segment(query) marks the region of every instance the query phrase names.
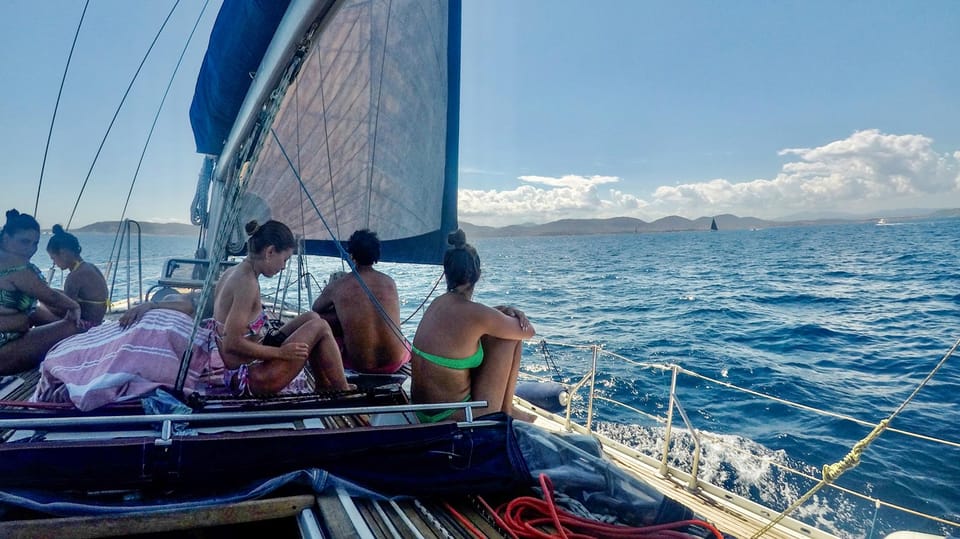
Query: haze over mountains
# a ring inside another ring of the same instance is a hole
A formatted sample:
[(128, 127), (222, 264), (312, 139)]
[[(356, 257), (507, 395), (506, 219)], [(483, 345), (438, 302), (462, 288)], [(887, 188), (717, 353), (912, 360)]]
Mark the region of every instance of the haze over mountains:
[[(607, 234), (669, 232), (680, 231), (710, 230), (712, 219), (716, 219), (718, 230), (737, 230), (822, 224), (835, 224), (877, 221), (876, 217), (842, 217), (777, 221), (723, 214), (712, 217), (703, 217), (693, 220), (677, 216), (669, 216), (650, 222), (628, 217), (621, 217), (606, 219), (566, 219), (543, 224), (525, 224), (500, 227), (478, 226), (461, 220), (460, 225), (469, 237), (496, 237)], [(924, 210), (924, 212), (911, 215), (903, 214), (889, 218), (900, 222), (910, 220), (960, 217), (960, 209), (948, 209), (944, 210)]]
[[(565, 219), (542, 224), (525, 224), (496, 227), (474, 225), (460, 220), (460, 226), (469, 237), (547, 236), (668, 232), (683, 231), (709, 230), (712, 219), (716, 219), (719, 230), (736, 230), (823, 224), (837, 224), (876, 221), (877, 217), (857, 217), (853, 216), (783, 220), (765, 220), (752, 217), (741, 217), (729, 214), (712, 217), (702, 217), (692, 220), (677, 216), (669, 216), (650, 222), (628, 217), (620, 217), (605, 219)], [(180, 223), (162, 223), (140, 222), (142, 234), (165, 235), (196, 235), (198, 231), (196, 226)], [(915, 213), (891, 212), (887, 213), (887, 220), (905, 221), (912, 220), (960, 217), (960, 208), (939, 210), (919, 210)], [(119, 225), (119, 221), (103, 221), (90, 224), (73, 230), (74, 232), (115, 234)]]

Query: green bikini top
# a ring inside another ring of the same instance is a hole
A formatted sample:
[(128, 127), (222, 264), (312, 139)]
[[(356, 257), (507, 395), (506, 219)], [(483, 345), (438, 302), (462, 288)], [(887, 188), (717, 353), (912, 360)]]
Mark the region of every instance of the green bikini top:
[[(0, 289), (0, 307), (12, 309), (24, 313), (29, 313), (36, 307), (37, 299), (30, 296), (19, 290), (10, 290)], [(29, 269), (35, 272), (42, 278), (42, 272), (35, 265), (28, 263), (29, 264), (16, 266), (0, 269), (0, 277), (15, 273), (25, 269)]]
[(478, 349), (474, 354), (466, 358), (460, 359), (453, 359), (435, 355), (424, 352), (413, 346), (411, 346), (412, 351), (426, 360), (437, 365), (448, 368), (461, 370), (479, 367), (482, 363), (483, 359), (483, 352), (482, 345), (478, 343)]

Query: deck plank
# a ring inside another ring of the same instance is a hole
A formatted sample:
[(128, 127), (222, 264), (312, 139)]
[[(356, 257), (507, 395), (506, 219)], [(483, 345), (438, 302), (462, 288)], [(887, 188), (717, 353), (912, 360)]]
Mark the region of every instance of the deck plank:
[(64, 539), (78, 539), (98, 537), (111, 537), (150, 533), (195, 529), (268, 520), (296, 516), (301, 511), (312, 506), (314, 502), (313, 495), (299, 495), (269, 499), (248, 501), (186, 510), (178, 509), (147, 514), (48, 518), (0, 522), (0, 537), (15, 539), (30, 539), (38, 537), (56, 537)]

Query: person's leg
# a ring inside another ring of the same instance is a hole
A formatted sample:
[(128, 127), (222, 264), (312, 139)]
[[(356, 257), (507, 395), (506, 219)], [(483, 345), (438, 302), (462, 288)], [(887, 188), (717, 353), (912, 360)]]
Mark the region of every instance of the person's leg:
[(310, 322), (308, 328), (312, 330), (316, 337), (315, 345), (311, 349), (309, 360), (316, 382), (317, 389), (347, 390), (355, 387), (347, 383), (339, 344), (336, 340), (329, 324), (314, 313), (310, 313), (318, 316), (316, 320)]
[[(316, 313), (306, 312), (284, 325), (281, 330), (288, 337), (282, 342), (303, 342), (311, 349), (307, 359), (311, 364), (318, 388), (333, 389), (348, 389), (339, 352), (329, 327)], [(284, 388), (296, 377), (304, 366), (304, 362), (294, 362), (283, 360), (275, 360), (252, 364), (249, 371), (250, 389), (254, 394), (261, 395), (275, 394)]]
[(279, 330), (287, 337), (292, 336), (295, 331), (305, 324), (317, 319), (317, 315), (312, 312), (306, 312), (285, 323)]
[(343, 367), (356, 370), (354, 363), (348, 356), (344, 344), (344, 335), (342, 325), (337, 315), (336, 311), (331, 310), (323, 313), (318, 313), (318, 316), (328, 324), (331, 331), (336, 342), (338, 350), (341, 356)]
[(489, 405), (485, 408), (476, 410), (477, 415), (501, 411), (525, 421), (531, 421), (535, 418), (529, 414), (515, 410), (512, 404), (520, 365), (522, 350), (522, 341), (516, 340), (507, 340), (486, 336), (480, 339), (484, 350), (483, 363), (473, 371), (471, 387), (472, 393), (472, 400), (486, 400)]
[(48, 351), (57, 343), (66, 338), (79, 332), (75, 322), (71, 320), (59, 320), (55, 322), (33, 328), (21, 337), (0, 347), (0, 375), (15, 374), (34, 368), (40, 363)]
[(40, 326), (50, 324), (63, 319), (63, 317), (53, 313), (49, 308), (41, 303), (38, 303), (29, 318), (32, 326)]

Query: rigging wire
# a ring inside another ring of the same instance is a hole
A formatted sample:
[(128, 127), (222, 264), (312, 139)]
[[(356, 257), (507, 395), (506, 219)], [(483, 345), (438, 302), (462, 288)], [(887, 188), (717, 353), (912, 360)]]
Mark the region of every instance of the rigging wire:
[(111, 119), (89, 168), (64, 230), (69, 229), (76, 212), (80, 201), (91, 176), (100, 154), (116, 120), (125, 102), (147, 59), (152, 51), (160, 36), (180, 2), (180, 0), (177, 0), (172, 7), (154, 37), (149, 47), (143, 57)]
[(849, 453), (836, 463), (822, 466), (822, 479), (813, 487), (750, 538), (755, 539), (765, 534), (784, 518), (790, 514), (814, 495), (823, 487), (833, 482), (848, 470), (857, 466), (864, 450), (886, 430), (890, 422), (904, 410), (948, 360), (960, 345), (960, 339), (958, 339), (937, 364), (918, 385), (910, 395), (886, 418), (880, 421), (867, 436), (856, 443), (852, 448)]
[[(297, 247), (297, 259), (298, 283), (302, 281), (306, 284), (308, 296), (308, 300), (312, 305), (313, 299), (309, 279), (302, 278), (309, 273), (306, 264), (306, 259), (304, 254), (306, 237), (305, 224), (305, 210), (303, 197), (303, 193), (299, 191), (300, 205), (300, 222), (301, 232)], [(297, 121), (295, 125), (297, 156), (297, 164), (298, 170), (302, 170), (302, 163), (301, 159), (302, 149), (301, 135), (300, 90), (300, 84), (295, 87), (294, 100)], [(302, 287), (298, 285), (297, 290), (297, 298), (298, 312), (302, 305)]]
[[(376, 149), (378, 136), (379, 114), (382, 102), (383, 77), (387, 48), (392, 11), (392, 0), (387, 7), (387, 12), (383, 38), (384, 42), (379, 73), (379, 79), (377, 89), (377, 97), (373, 122), (373, 140), (371, 146), (371, 154), (367, 190), (368, 194), (372, 191), (373, 177), (375, 167), (373, 165), (376, 161)], [(371, 204), (369, 194), (367, 200), (367, 211), (366, 222), (370, 221)]]
[[(324, 77), (319, 77), (318, 89), (321, 101), (324, 136), (324, 145), (326, 152), (331, 200), (333, 209), (335, 225), (337, 228), (337, 234), (334, 238), (342, 237), (340, 234), (338, 213), (337, 215), (336, 191), (333, 181), (333, 177), (332, 158), (330, 149), (328, 125), (326, 114), (327, 109), (323, 83)], [(323, 73), (321, 54), (317, 54), (318, 73)], [(343, 261), (341, 261), (341, 268), (344, 269)]]
[(38, 209), (43, 180), (44, 173), (56, 118), (66, 78), (78, 38), (89, 4), (89, 0), (86, 0), (85, 4), (78, 23), (63, 73), (54, 109), (49, 128), (42, 162), (33, 214), (36, 218)]
[[(225, 189), (223, 198), (224, 202), (214, 235), (213, 249), (208, 255), (212, 265), (204, 277), (204, 281), (196, 306), (189, 342), (194, 342), (205, 314), (205, 308), (208, 303), (217, 271), (214, 264), (218, 264), (220, 260), (224, 259), (232, 230), (232, 224), (237, 220), (240, 207), (239, 203), (247, 173), (249, 161), (241, 165), (235, 176), (235, 181), (231, 182), (229, 191)], [(183, 391), (193, 352), (193, 346), (188, 346), (182, 355), (180, 366), (175, 384), (175, 391), (179, 393)]]
[[(209, 0), (207, 0), (202, 7), (192, 28), (172, 72), (157, 109), (147, 136), (142, 148), (136, 168), (128, 190), (121, 214), (113, 244), (110, 252), (112, 257), (114, 249), (117, 245), (117, 240), (120, 236), (124, 220), (132, 194), (132, 192), (137, 181), (145, 155), (153, 136), (159, 117), (176, 76), (181, 66), (186, 53), (205, 12), (209, 4)], [(111, 269), (108, 265), (107, 274), (109, 275)]]
[(433, 294), (436, 290), (443, 278), (444, 274), (445, 273), (441, 272), (431, 289), (417, 308), (405, 319), (401, 323), (401, 325), (404, 325), (410, 321), (424, 306), (427, 301)]
[[(334, 239), (333, 243), (335, 244), (341, 256), (349, 265), (352, 273), (378, 311), (382, 319), (387, 322), (389, 329), (407, 346), (409, 342), (398, 325), (392, 319), (357, 272), (355, 265), (340, 242)], [(335, 238), (333, 231), (322, 214), (318, 206), (309, 192), (299, 173), (295, 168), (284, 146), (281, 142), (275, 130), (270, 126), (270, 133), (299, 183), (301, 190), (310, 202), (320, 220), (331, 237)]]

